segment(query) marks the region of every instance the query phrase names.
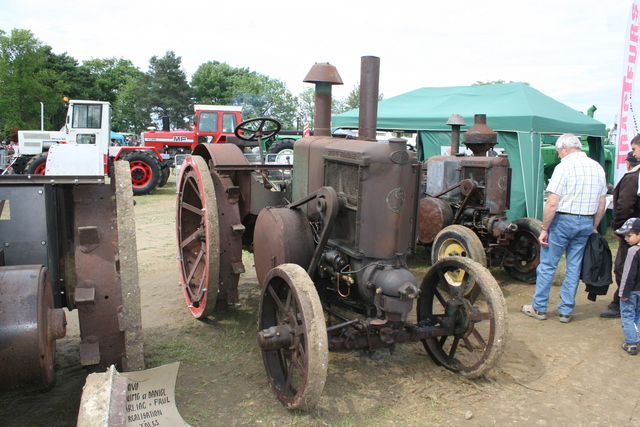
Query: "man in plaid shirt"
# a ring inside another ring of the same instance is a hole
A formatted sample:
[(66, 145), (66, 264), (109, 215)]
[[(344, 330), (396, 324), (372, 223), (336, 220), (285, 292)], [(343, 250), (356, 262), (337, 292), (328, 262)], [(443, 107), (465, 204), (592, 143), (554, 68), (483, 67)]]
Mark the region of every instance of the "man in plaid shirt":
[(537, 269), (537, 282), (531, 305), (522, 305), (521, 312), (538, 320), (546, 320), (549, 296), (554, 276), (560, 259), (566, 251), (566, 275), (560, 290), (560, 301), (558, 305), (559, 322), (569, 323), (572, 317), (579, 280), (583, 254), (589, 235), (597, 232), (597, 227), (604, 215), (606, 203), (605, 197), (607, 190), (605, 173), (600, 164), (588, 157), (581, 149), (582, 145), (579, 138), (571, 134), (565, 134), (558, 138), (555, 147), (562, 162), (556, 167), (547, 187), (549, 194), (544, 210), (542, 232), (539, 238), (541, 246), (540, 263)]

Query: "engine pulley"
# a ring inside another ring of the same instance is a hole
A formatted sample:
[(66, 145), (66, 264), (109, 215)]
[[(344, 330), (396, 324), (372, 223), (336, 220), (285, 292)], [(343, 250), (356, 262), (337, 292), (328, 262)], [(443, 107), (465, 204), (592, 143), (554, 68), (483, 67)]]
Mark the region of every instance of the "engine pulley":
[(66, 335), (66, 318), (63, 310), (54, 308), (51, 277), (47, 269), (40, 265), (0, 267), (0, 341), (0, 367), (1, 389), (14, 389), (26, 387), (37, 388), (50, 388), (54, 383), (54, 368), (56, 340)]

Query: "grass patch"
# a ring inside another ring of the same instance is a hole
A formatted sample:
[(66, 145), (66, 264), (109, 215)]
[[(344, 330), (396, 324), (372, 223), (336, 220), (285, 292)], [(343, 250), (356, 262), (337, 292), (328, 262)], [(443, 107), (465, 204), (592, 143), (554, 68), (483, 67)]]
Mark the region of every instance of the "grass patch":
[(145, 336), (146, 355), (145, 360), (148, 367), (154, 367), (178, 361), (186, 365), (194, 365), (204, 363), (210, 366), (219, 363), (225, 363), (236, 359), (243, 355), (257, 351), (253, 337), (256, 329), (256, 320), (255, 311), (247, 305), (240, 308), (231, 308), (229, 312), (175, 330), (156, 330), (148, 331)]

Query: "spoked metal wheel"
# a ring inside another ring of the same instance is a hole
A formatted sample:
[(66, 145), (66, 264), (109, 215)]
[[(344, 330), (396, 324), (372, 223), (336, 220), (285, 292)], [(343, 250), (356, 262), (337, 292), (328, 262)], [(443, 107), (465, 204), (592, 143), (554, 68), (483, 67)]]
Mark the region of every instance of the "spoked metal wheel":
[(200, 156), (187, 157), (183, 163), (180, 178), (177, 205), (177, 231), (178, 253), (183, 294), (189, 309), (196, 318), (203, 318), (213, 313), (217, 299), (219, 278), (220, 250), (218, 210), (213, 181), (205, 162)]
[(485, 267), (468, 258), (453, 256), (438, 261), (427, 273), (421, 285), (421, 295), (417, 308), (418, 320), (425, 320), (433, 316), (447, 317), (446, 309), (448, 300), (459, 303), (459, 309), (454, 317), (455, 326), (453, 335), (423, 340), (426, 351), (436, 363), (469, 378), (477, 378), (494, 366), (504, 351), (507, 333), (507, 312), (506, 303), (497, 282)]
[(513, 266), (505, 266), (505, 270), (514, 278), (521, 281), (529, 283), (535, 283), (537, 276), (536, 270), (540, 260), (540, 246), (539, 237), (542, 231), (542, 222), (536, 219), (530, 218), (521, 218), (514, 221), (518, 226), (513, 242), (509, 245), (508, 250), (517, 258)]
[(328, 360), (328, 340), (322, 307), (313, 283), (303, 268), (294, 264), (283, 264), (269, 271), (266, 277), (262, 291), (260, 306), (258, 342), (262, 349), (263, 361), (273, 390), (280, 401), (289, 409), (308, 409), (314, 407), (321, 395), (326, 381)]

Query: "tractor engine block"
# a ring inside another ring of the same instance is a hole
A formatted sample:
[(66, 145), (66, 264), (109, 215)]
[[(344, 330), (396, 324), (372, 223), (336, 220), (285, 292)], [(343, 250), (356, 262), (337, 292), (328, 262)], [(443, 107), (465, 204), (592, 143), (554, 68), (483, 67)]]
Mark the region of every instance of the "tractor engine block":
[(506, 233), (512, 233), (518, 228), (504, 218), (504, 212), (509, 209), (510, 197), (511, 170), (507, 156), (501, 154), (496, 157), (458, 156), (435, 156), (428, 159), (424, 188), (426, 195), (420, 202), (420, 215), (431, 218), (426, 222), (421, 220), (418, 231), (419, 241), (430, 244), (441, 229), (455, 223), (464, 225), (481, 233), (486, 233), (498, 238)]
[[(367, 315), (383, 316), (389, 321), (405, 321), (419, 292), (416, 280), (406, 267), (406, 256), (414, 250), (416, 199), (421, 169), (415, 154), (408, 150), (405, 139), (391, 139), (388, 143), (336, 138), (304, 138), (295, 145), (296, 167), (293, 172), (293, 199), (301, 198), (323, 187), (332, 187), (338, 196), (339, 210), (317, 270), (319, 277), (326, 280), (328, 289), (346, 303), (360, 305)], [(312, 203), (302, 207), (311, 220), (318, 219), (320, 207)]]

